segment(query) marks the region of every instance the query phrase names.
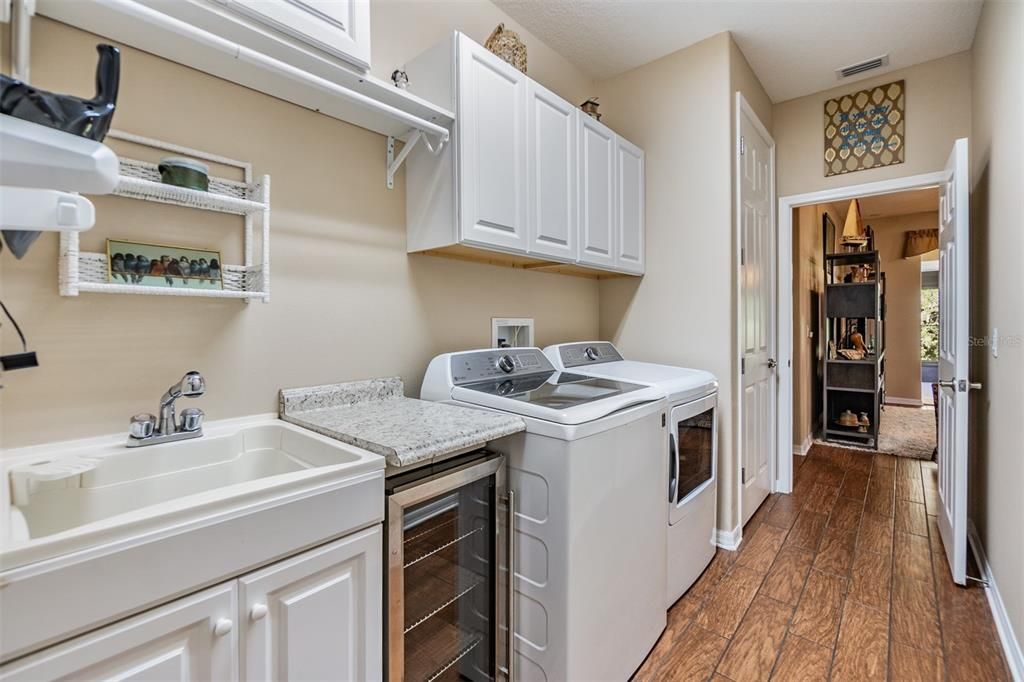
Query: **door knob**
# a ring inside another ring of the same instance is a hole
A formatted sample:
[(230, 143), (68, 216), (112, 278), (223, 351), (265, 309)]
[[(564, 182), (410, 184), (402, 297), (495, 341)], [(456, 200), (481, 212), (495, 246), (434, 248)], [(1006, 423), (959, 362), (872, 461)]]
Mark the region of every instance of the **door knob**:
[(938, 386), (942, 388), (946, 388), (951, 390), (955, 390), (956, 386), (956, 380), (951, 380), (945, 381), (941, 380), (936, 382)]
[(983, 386), (981, 382), (969, 382), (967, 387), (971, 390), (978, 390), (982, 389)]
[(773, 369), (777, 367), (777, 361), (773, 358), (769, 358), (767, 364), (770, 369)]
[(231, 632), (233, 628), (233, 620), (226, 618), (220, 618), (215, 622), (213, 630), (215, 635), (219, 636), (223, 636)]
[(267, 605), (260, 603), (254, 603), (250, 610), (250, 619), (254, 621), (262, 620), (268, 613), (268, 609)]

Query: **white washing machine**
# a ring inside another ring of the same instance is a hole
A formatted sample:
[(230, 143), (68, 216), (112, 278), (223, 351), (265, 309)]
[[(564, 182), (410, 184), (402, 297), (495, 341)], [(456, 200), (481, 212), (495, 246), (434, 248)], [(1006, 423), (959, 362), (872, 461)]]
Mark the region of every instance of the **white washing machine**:
[(513, 615), (515, 680), (627, 680), (641, 664), (666, 626), (665, 591), (666, 550), (664, 532), (657, 531), (664, 518), (663, 499), (648, 492), (667, 488), (667, 473), (662, 458), (645, 456), (663, 445), (667, 404), (660, 390), (651, 386), (556, 371), (539, 348), (520, 348), (452, 353), (436, 357), (428, 366), (420, 397), (520, 415), (526, 422), (527, 431), (488, 444), (488, 448), (505, 454), (508, 462), (508, 488), (516, 493)]
[(668, 463), (667, 605), (671, 605), (686, 592), (709, 564), (716, 550), (717, 476), (717, 379), (707, 371), (626, 360), (610, 342), (583, 342), (549, 346), (544, 352), (556, 368), (597, 377), (647, 384), (658, 388), (667, 399), (669, 407), (668, 436), (659, 446), (663, 461)]

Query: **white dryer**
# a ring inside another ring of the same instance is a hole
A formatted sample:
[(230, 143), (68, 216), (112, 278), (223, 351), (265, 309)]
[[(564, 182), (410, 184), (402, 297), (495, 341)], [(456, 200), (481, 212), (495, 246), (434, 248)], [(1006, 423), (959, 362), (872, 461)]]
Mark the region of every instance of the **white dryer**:
[(519, 348), (451, 353), (436, 357), (428, 366), (421, 392), (421, 398), (517, 414), (526, 421), (527, 431), (488, 444), (488, 448), (507, 455), (509, 491), (515, 491), (514, 536), (514, 680), (626, 680), (639, 668), (666, 626), (665, 591), (665, 533), (657, 531), (664, 518), (663, 499), (648, 492), (668, 487), (667, 472), (660, 457), (644, 456), (662, 446), (667, 405), (661, 390), (647, 385), (556, 371), (539, 348)]
[(658, 388), (669, 402), (668, 438), (661, 441), (659, 448), (668, 469), (667, 604), (671, 605), (687, 591), (708, 565), (716, 552), (717, 484), (717, 380), (711, 373), (700, 370), (626, 360), (610, 342), (583, 342), (548, 346), (544, 352), (557, 369), (598, 377), (646, 384)]

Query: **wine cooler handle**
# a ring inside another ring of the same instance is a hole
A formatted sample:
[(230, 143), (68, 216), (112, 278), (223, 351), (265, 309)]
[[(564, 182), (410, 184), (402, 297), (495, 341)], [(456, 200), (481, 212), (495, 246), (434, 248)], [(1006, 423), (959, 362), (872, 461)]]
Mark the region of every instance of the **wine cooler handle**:
[(507, 494), (507, 560), (508, 564), (507, 611), (507, 679), (511, 682), (515, 680), (515, 659), (514, 648), (515, 626), (515, 550), (514, 527), (516, 510), (515, 505), (515, 491), (510, 489)]

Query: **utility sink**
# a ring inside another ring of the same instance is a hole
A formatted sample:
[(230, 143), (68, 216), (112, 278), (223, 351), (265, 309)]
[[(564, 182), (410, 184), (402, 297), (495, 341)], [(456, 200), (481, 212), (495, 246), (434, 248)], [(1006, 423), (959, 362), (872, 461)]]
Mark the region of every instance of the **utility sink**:
[(88, 536), (98, 540), (110, 539), (120, 527), (137, 527), (194, 509), (214, 507), (270, 489), (293, 488), (314, 480), (382, 468), (381, 457), (271, 418), (228, 421), (208, 426), (202, 438), (127, 449), (121, 437), (30, 448), (4, 461), (12, 500), (6, 507), (0, 557), (0, 568), (7, 569), (23, 562), (14, 555), (25, 554), (25, 559), (42, 558), (37, 552), (19, 552), (33, 545), (70, 545), (67, 550), (88, 544)]
[(0, 462), (4, 485), (0, 486), (0, 611), (25, 617), (0, 619), (0, 665), (23, 655), (196, 591), (231, 579), (382, 522), (384, 515), (384, 458), (266, 415), (207, 423), (203, 437), (130, 449), (121, 435), (5, 451)]

